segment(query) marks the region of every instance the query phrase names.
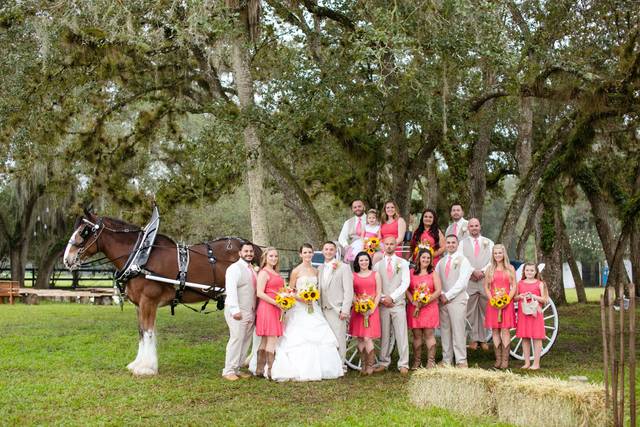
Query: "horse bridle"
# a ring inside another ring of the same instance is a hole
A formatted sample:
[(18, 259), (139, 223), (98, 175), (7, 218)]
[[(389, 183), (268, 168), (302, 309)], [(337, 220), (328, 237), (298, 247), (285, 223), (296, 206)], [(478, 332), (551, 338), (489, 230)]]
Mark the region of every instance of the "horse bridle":
[[(80, 244), (70, 240), (69, 243), (72, 246), (78, 248), (77, 256), (79, 258), (91, 247), (95, 244), (97, 245), (97, 242), (101, 234), (105, 227), (103, 223), (103, 218), (98, 219), (97, 223), (94, 223), (85, 218), (82, 218), (82, 222), (91, 226), (92, 227), (85, 227), (80, 234), (83, 240)], [(89, 245), (86, 244), (86, 240), (92, 232), (94, 238)]]

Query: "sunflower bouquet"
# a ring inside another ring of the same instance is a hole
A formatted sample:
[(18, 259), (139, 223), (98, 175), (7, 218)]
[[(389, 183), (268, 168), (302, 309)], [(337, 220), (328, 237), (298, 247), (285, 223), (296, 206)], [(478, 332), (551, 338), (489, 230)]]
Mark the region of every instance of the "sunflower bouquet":
[(416, 289), (413, 294), (413, 301), (418, 303), (414, 310), (413, 315), (414, 319), (418, 317), (421, 309), (429, 303), (431, 299), (431, 294), (426, 284), (420, 284)]
[(275, 301), (281, 310), (280, 321), (283, 322), (285, 312), (290, 309), (294, 306), (296, 302), (295, 295), (295, 290), (287, 286), (284, 286), (278, 290), (275, 297)]
[(354, 308), (355, 312), (363, 315), (364, 321), (364, 327), (367, 328), (369, 327), (369, 318), (373, 311), (374, 307), (374, 301), (372, 297), (365, 293), (356, 296)]
[(307, 309), (308, 313), (313, 313), (314, 311), (313, 305), (313, 301), (317, 301), (320, 297), (320, 293), (316, 285), (312, 283), (308, 283), (298, 291), (298, 295), (303, 301), (307, 303)]
[(498, 288), (494, 291), (494, 295), (490, 298), (489, 302), (492, 307), (498, 309), (498, 323), (502, 323), (502, 314), (503, 308), (507, 306), (511, 301), (511, 299), (507, 293), (505, 288)]
[(364, 250), (371, 256), (373, 256), (376, 252), (380, 250), (380, 239), (377, 237), (369, 237), (364, 239)]

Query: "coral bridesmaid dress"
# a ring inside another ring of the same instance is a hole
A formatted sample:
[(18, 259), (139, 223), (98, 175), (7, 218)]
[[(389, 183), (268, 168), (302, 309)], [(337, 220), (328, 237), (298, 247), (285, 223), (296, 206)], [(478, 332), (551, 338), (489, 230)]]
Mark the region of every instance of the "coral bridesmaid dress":
[[(256, 335), (261, 336), (281, 336), (283, 333), (283, 327), (280, 318), (281, 311), (279, 307), (273, 305), (263, 300), (259, 300), (258, 306), (256, 312), (256, 323), (255, 327)], [(269, 296), (274, 299), (278, 290), (284, 286), (284, 279), (277, 273), (273, 273), (267, 270), (263, 269), (270, 276), (265, 287), (265, 293)]]
[[(514, 304), (512, 300), (508, 305), (502, 308), (502, 321), (498, 322), (499, 309), (491, 306), (489, 302), (487, 302), (485, 317), (484, 327), (489, 329), (512, 328), (516, 326)], [(498, 289), (504, 289), (504, 293), (508, 295), (510, 290), (510, 280), (509, 275), (507, 272), (500, 270), (495, 270), (490, 287), (491, 296), (495, 296)]]
[[(407, 303), (406, 311), (407, 313), (407, 324), (410, 329), (435, 328), (439, 328), (439, 306), (437, 301), (434, 301), (421, 308), (420, 312), (417, 318), (413, 315), (416, 307), (411, 303)], [(435, 287), (433, 281), (433, 273), (425, 275), (415, 275), (412, 269), (409, 289), (412, 295), (417, 288), (425, 284), (431, 293), (435, 292)]]
[[(381, 237), (383, 241), (388, 236), (398, 237), (398, 219), (397, 219), (390, 223), (383, 223), (380, 228)], [(403, 243), (402, 241), (398, 241), (397, 244), (398, 245), (395, 252), (397, 256), (402, 256), (402, 249), (401, 247)]]
[[(360, 313), (356, 313), (353, 307), (351, 311), (351, 317), (349, 325), (349, 334), (354, 337), (358, 337), (381, 338), (381, 326), (378, 306), (369, 317), (369, 327), (364, 327), (364, 316)], [(354, 294), (356, 297), (365, 293), (374, 300), (376, 293), (376, 282), (375, 278), (376, 272), (372, 272), (368, 277), (361, 277), (356, 273), (353, 274)]]
[[(525, 315), (520, 308), (522, 306), (519, 305), (516, 330), (516, 336), (521, 338), (544, 339), (546, 335), (544, 323), (544, 316), (540, 308), (536, 316), (530, 315)], [(517, 293), (521, 294), (529, 292), (534, 295), (541, 296), (540, 287), (540, 280), (533, 283), (528, 283), (523, 280), (517, 283)]]

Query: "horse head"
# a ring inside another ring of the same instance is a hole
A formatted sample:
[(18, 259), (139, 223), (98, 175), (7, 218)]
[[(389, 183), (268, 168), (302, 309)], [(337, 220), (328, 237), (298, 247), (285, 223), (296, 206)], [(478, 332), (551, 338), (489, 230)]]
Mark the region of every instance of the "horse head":
[(70, 270), (78, 269), (83, 260), (93, 255), (98, 252), (98, 247), (97, 242), (104, 227), (103, 218), (99, 217), (90, 211), (90, 208), (85, 208), (83, 216), (79, 217), (76, 221), (75, 228), (65, 249), (63, 260), (65, 266)]

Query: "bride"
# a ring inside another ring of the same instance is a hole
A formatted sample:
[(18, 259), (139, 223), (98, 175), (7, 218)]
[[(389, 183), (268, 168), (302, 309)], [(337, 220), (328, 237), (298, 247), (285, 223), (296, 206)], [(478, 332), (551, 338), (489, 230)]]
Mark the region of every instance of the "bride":
[[(315, 300), (312, 304), (313, 311), (309, 314), (308, 304), (298, 298), (297, 302), (285, 315), (284, 333), (280, 338), (277, 345), (271, 375), (272, 379), (282, 381), (288, 380), (309, 381), (337, 378), (343, 376), (342, 362), (338, 350), (338, 342), (325, 318), (319, 305)], [(304, 244), (300, 250), (300, 256), (303, 262), (293, 270), (290, 277), (290, 286), (299, 289), (310, 284), (318, 285), (318, 272), (311, 264), (313, 249), (310, 244)]]

